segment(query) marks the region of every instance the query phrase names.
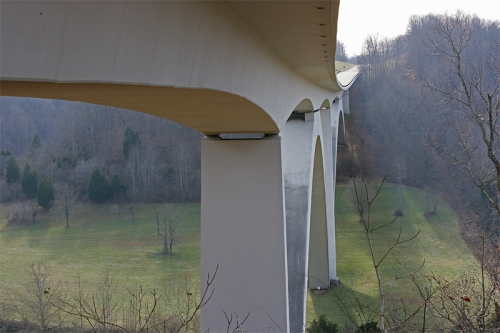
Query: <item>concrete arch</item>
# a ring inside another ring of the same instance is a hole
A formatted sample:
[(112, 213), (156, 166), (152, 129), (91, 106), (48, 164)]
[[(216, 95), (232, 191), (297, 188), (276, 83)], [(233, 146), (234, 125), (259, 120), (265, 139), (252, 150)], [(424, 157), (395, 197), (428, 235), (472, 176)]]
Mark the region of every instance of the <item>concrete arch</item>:
[(10, 96), (56, 99), (89, 103), (115, 107), (137, 111), (164, 118), (177, 122), (208, 135), (223, 133), (248, 133), (257, 132), (269, 134), (275, 134), (279, 132), (278, 126), (267, 112), (249, 100), (235, 94), (211, 89), (180, 88), (126, 84), (96, 83), (70, 83), (62, 84), (47, 82), (0, 81), (1, 95)]
[(317, 136), (315, 142), (312, 173), (311, 192), (311, 198), (309, 220), (308, 255), (307, 253), (308, 261), (307, 269), (308, 285), (308, 289), (326, 289), (330, 286), (329, 269), (328, 236), (328, 228), (326, 203), (325, 172), (322, 146), (320, 136)]
[(330, 108), (330, 101), (327, 99), (325, 99), (322, 104), (321, 103), (320, 109), (325, 109)]
[[(288, 282), (290, 332), (302, 332), (305, 328), (306, 288), (316, 289), (318, 285), (323, 289), (329, 287), (331, 278), (336, 276), (333, 203), (333, 161), (331, 141), (332, 128), (330, 110), (327, 109), (312, 113), (309, 119), (292, 118), (288, 121), (280, 134), (282, 138), (282, 154), (285, 197)], [(296, 157), (301, 156), (300, 162)]]
[(338, 125), (337, 144), (338, 145), (346, 145), (345, 129), (344, 116), (344, 112), (340, 111), (339, 114)]
[(312, 112), (314, 111), (314, 107), (312, 102), (309, 98), (305, 98), (299, 103), (297, 105), (294, 109), (293, 112)]

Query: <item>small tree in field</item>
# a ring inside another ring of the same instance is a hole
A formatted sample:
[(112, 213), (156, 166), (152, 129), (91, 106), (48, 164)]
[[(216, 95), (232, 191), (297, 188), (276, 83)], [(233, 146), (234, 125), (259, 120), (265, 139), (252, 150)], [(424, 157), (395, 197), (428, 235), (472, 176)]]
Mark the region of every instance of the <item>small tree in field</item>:
[(69, 228), (69, 214), (70, 210), (76, 202), (77, 198), (74, 190), (69, 184), (65, 183), (63, 184), (56, 184), (56, 202), (61, 211), (64, 213), (65, 217), (66, 224), (66, 228)]
[(53, 205), (54, 201), (54, 189), (53, 185), (52, 180), (51, 178), (43, 178), (41, 181), (39, 188), (38, 186), (37, 200), (38, 204), (45, 210), (46, 210), (50, 209)]
[(10, 157), (7, 163), (6, 172), (6, 178), (7, 184), (11, 184), (18, 183), (20, 180), (21, 176), (20, 172), (20, 168), (17, 162), (13, 156), (10, 156)]
[(105, 175), (100, 172), (99, 169), (95, 169), (92, 173), (90, 179), (88, 187), (88, 195), (89, 199), (95, 202), (99, 203), (103, 203), (109, 199), (110, 193), (110, 187), (109, 182)]
[(36, 197), (37, 197), (37, 175), (36, 171), (32, 170), (29, 164), (30, 163), (26, 163), (22, 173), (21, 182), (22, 190), (28, 198), (32, 199)]
[(164, 235), (163, 246), (161, 254), (173, 254), (173, 245), (178, 242), (178, 226), (183, 222), (188, 211), (184, 208), (178, 207), (171, 205), (166, 205), (161, 217), (164, 230)]

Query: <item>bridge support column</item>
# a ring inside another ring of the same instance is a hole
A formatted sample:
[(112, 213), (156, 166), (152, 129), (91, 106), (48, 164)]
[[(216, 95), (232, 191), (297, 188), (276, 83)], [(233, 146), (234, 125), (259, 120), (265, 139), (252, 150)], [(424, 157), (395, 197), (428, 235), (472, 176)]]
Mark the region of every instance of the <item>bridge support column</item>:
[(212, 275), (219, 264), (218, 271), (213, 283), (214, 293), (211, 299), (201, 311), (201, 332), (226, 332), (228, 325), (224, 312), (233, 319), (230, 332), (234, 329), (238, 316), (241, 321), (250, 314), (243, 327), (246, 332), (260, 332), (264, 331), (281, 332), (289, 332), (286, 233), (281, 137), (275, 136), (256, 140), (225, 140), (207, 138), (202, 141), (201, 238), (201, 287), (204, 291), (208, 274)]

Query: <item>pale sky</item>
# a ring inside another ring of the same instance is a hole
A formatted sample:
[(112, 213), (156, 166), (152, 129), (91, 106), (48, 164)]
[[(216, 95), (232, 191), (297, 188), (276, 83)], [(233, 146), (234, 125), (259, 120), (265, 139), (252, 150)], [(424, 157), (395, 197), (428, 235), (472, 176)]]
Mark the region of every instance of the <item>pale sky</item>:
[(392, 38), (405, 33), (408, 20), (412, 14), (424, 15), (430, 13), (436, 13), (441, 14), (445, 12), (452, 13), (458, 9), (470, 14), (475, 14), (481, 18), (491, 20), (500, 20), (500, 0), (494, 0), (384, 0), (341, 0), (339, 17), (337, 38), (344, 43), (346, 47), (346, 51), (349, 56), (360, 54), (363, 42), (368, 34), (375, 34), (378, 32), (379, 36), (384, 37)]

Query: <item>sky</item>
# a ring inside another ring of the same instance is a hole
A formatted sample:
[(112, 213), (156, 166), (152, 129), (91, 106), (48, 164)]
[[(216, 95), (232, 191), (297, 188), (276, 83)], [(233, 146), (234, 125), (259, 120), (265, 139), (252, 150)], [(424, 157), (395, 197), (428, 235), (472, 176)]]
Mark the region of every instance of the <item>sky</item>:
[(459, 9), (469, 14), (475, 14), (481, 18), (491, 20), (500, 20), (500, 0), (494, 0), (381, 0), (340, 0), (340, 8), (337, 37), (339, 41), (343, 42), (346, 47), (346, 51), (349, 56), (360, 54), (363, 42), (368, 34), (373, 35), (378, 33), (380, 37), (385, 37), (392, 38), (405, 33), (408, 20), (410, 16), (414, 14), (425, 15), (431, 13), (436, 13), (441, 14), (447, 12), (452, 13)]

